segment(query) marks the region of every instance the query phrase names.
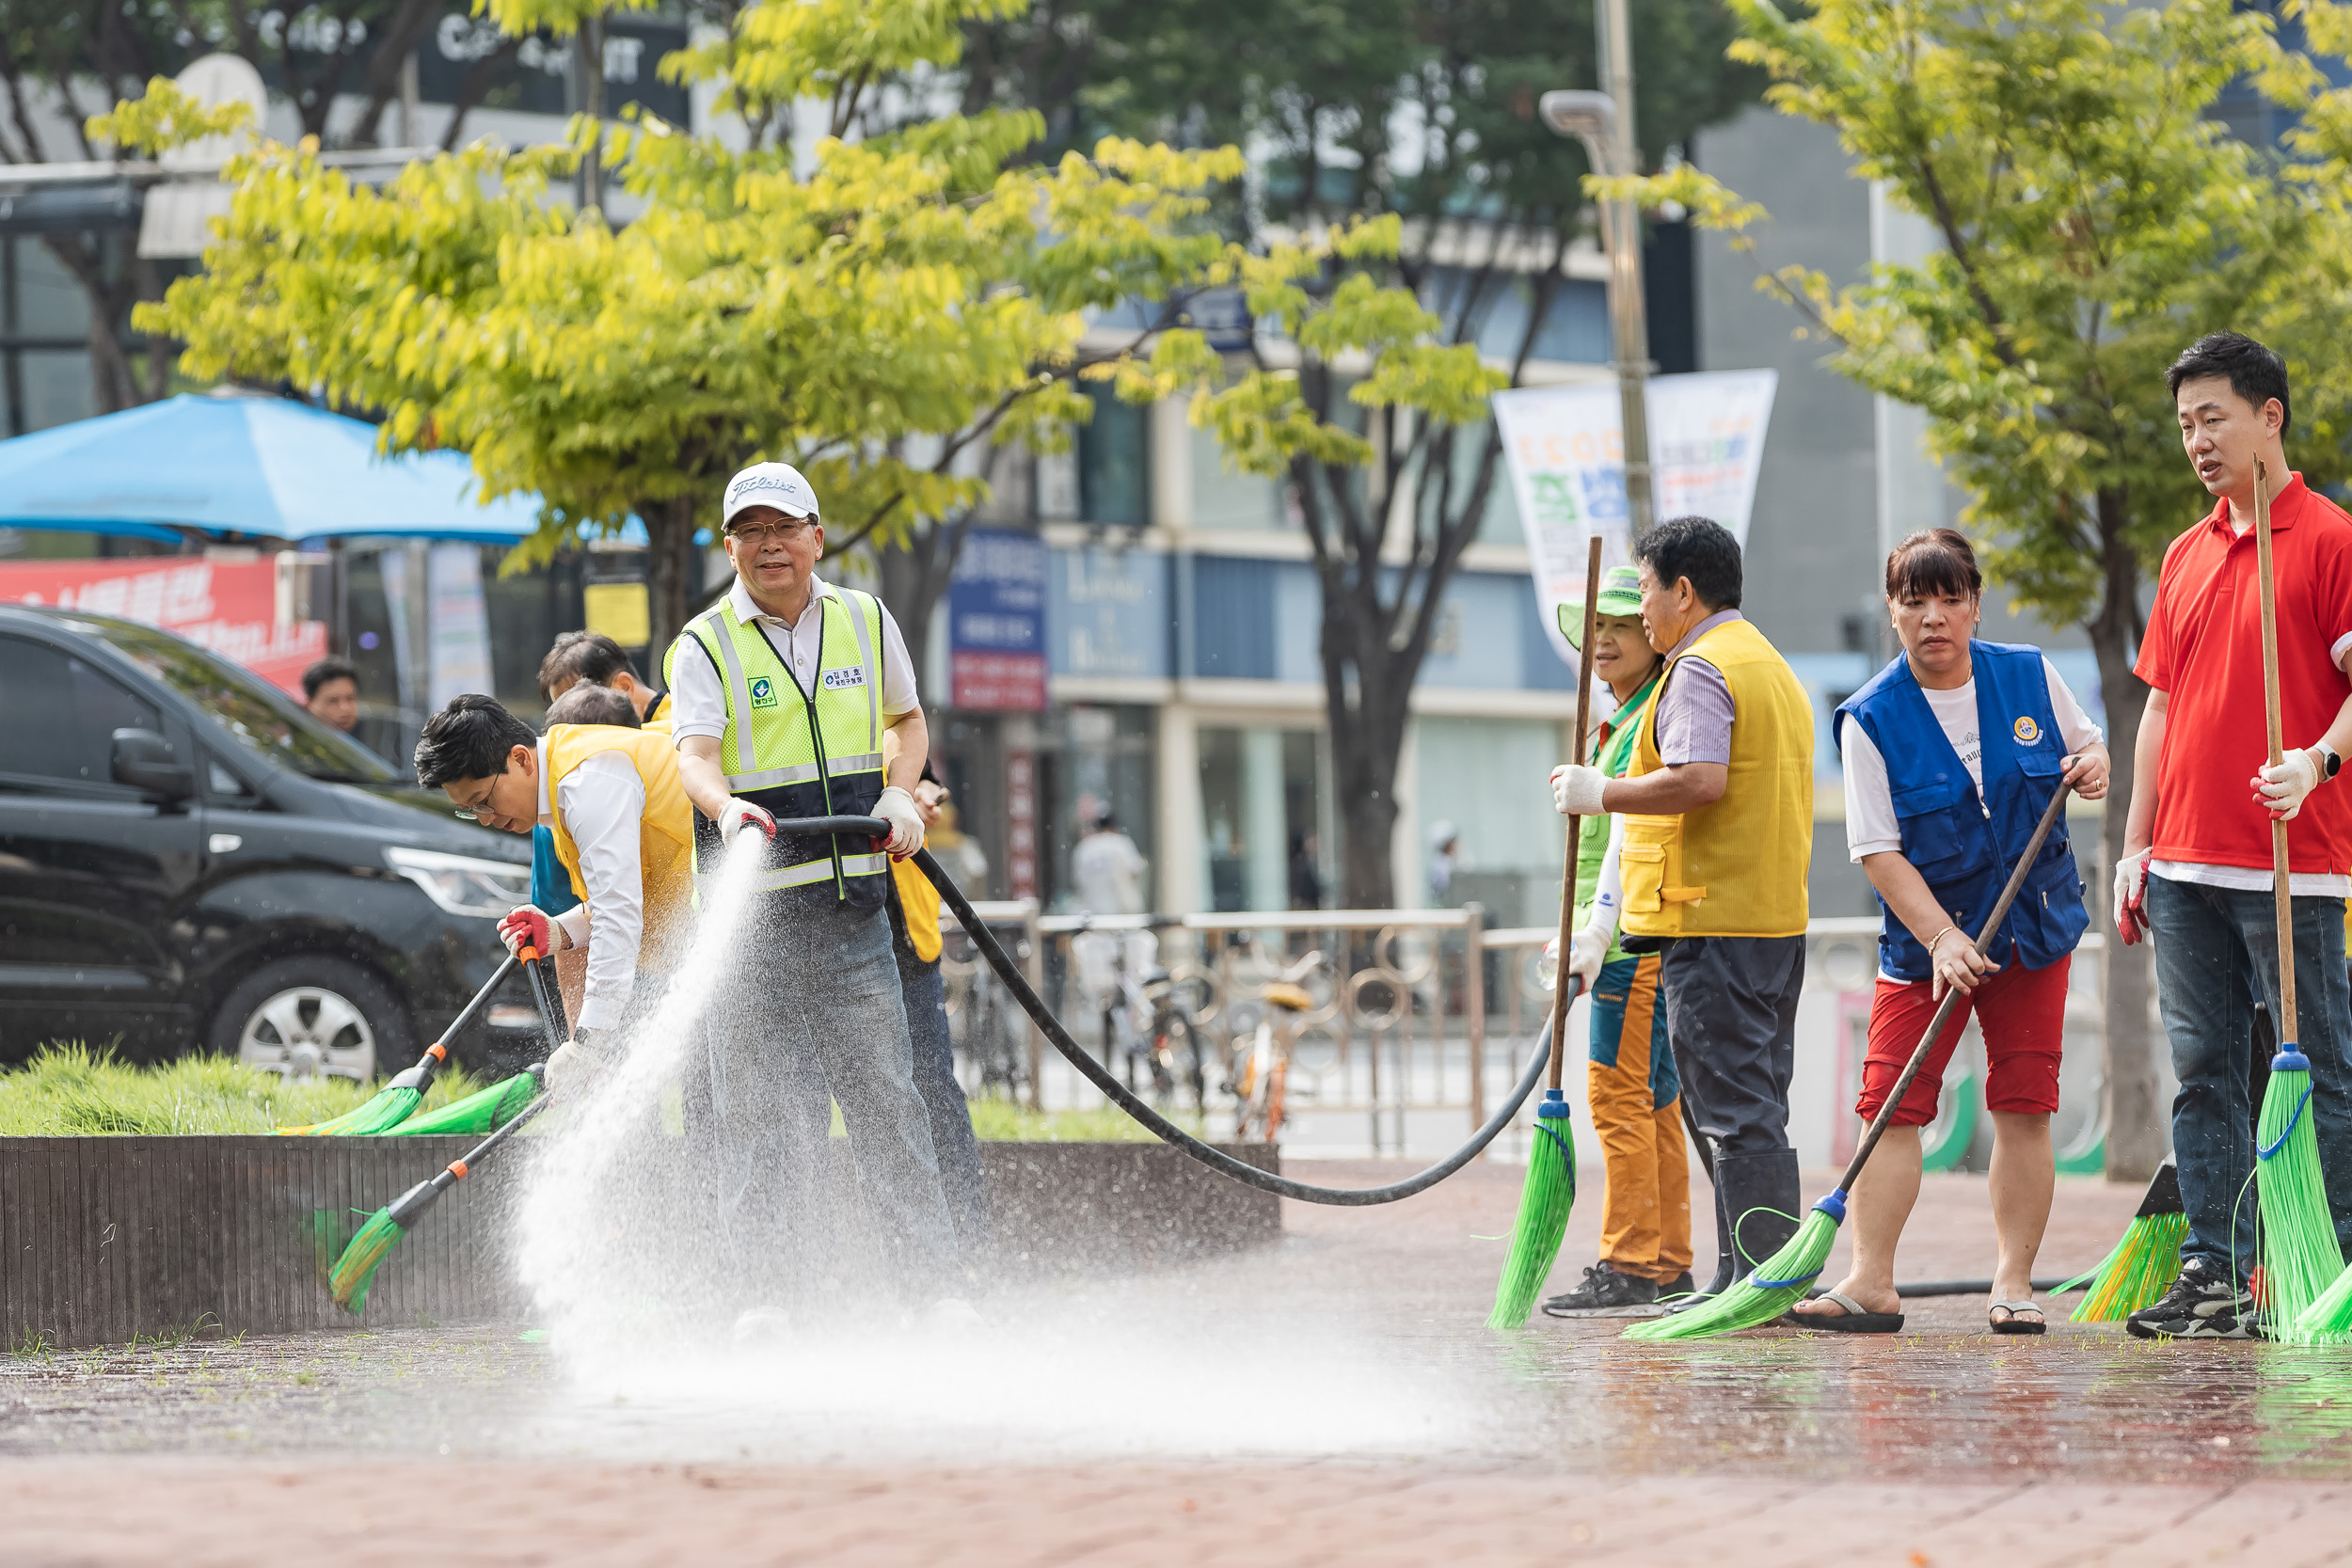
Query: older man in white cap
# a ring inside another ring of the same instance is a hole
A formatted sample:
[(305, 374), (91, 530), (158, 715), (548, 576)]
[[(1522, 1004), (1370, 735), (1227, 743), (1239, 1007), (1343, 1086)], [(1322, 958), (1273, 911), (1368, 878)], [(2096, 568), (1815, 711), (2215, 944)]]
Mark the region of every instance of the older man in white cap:
[[(866, 1204), (881, 1227), (879, 1259), (890, 1283), (949, 1321), (971, 1316), (961, 1297), (961, 1270), (924, 1105), (914, 1082), (912, 1051), (884, 907), (889, 861), (919, 850), (925, 832), (912, 792), (930, 750), (913, 668), (896, 622), (875, 596), (817, 578), (825, 536), (814, 490), (793, 467), (765, 462), (739, 472), (726, 487), (721, 531), (737, 579), (726, 596), (690, 623), (665, 657), (681, 784), (697, 810), (697, 859), (706, 876), (746, 825), (769, 837), (752, 930), (733, 953), (707, 955), (729, 971), (710, 1037), (713, 1099), (729, 1161), (727, 1213), (751, 1257), (763, 1255), (769, 1231), (795, 1229), (805, 1252), (817, 1220), (831, 1100), (839, 1102)], [(892, 827), (887, 841), (777, 834), (778, 818), (875, 816)], [(746, 1313), (746, 1331), (771, 1326), (781, 1311), (766, 1303)], [(839, 1275), (837, 1260), (798, 1277)]]

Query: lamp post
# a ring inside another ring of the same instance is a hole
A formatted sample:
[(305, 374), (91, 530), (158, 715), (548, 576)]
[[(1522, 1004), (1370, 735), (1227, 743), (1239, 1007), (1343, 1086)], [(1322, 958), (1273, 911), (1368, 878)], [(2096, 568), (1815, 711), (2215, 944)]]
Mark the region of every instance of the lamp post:
[[(1632, 200), (1599, 202), (1603, 237), (1611, 265), (1608, 293), (1620, 399), (1629, 537), (1638, 537), (1653, 521), (1652, 472), (1646, 424), (1645, 383), (1650, 370), (1641, 270), (1639, 212)], [(1598, 90), (1563, 89), (1544, 93), (1539, 104), (1543, 120), (1556, 134), (1581, 141), (1595, 172), (1606, 177), (1633, 172), (1637, 166), (1629, 112), (1620, 114), (1620, 98)], [(1610, 73), (1624, 100), (1630, 100), (1630, 60), (1618, 58), (1627, 52), (1615, 46), (1608, 49)], [(1624, 0), (1606, 0), (1605, 9), (1619, 25), (1604, 33), (1613, 40), (1624, 38)]]

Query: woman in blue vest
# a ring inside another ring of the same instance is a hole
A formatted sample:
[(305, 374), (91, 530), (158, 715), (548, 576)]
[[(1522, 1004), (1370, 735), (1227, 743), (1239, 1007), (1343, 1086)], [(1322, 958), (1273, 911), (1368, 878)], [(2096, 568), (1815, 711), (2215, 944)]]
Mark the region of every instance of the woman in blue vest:
[(1885, 588), (1889, 614), (1904, 653), (1839, 707), (1832, 724), (1843, 762), (1850, 858), (1863, 866), (1882, 903), (1881, 961), (1857, 1115), (1873, 1118), (1927, 1027), (1947, 986), (1966, 991), (1851, 1196), (1853, 1267), (1836, 1288), (1791, 1313), (1798, 1326), (1841, 1332), (1893, 1333), (1903, 1323), (1893, 1275), (1896, 1244), (1920, 1188), (1920, 1127), (1934, 1119), (1944, 1070), (1972, 1010), (1979, 1022), (1987, 1057), (1986, 1102), (1996, 1135), (1989, 1186), (1999, 1250), (1988, 1316), (1994, 1333), (2042, 1334), (2047, 1323), (2032, 1299), (2031, 1274), (2055, 1187), (2048, 1116), (2056, 1109), (2070, 956), (2088, 924), (2080, 879), (2062, 816), (2035, 859), (2010, 912), (1979, 955), (1972, 929), (1990, 911), (2055, 790), (2070, 786), (2085, 800), (2104, 798), (2110, 767), (2102, 736), (2038, 648), (1977, 641), (1982, 578), (1969, 544), (1954, 530), (1914, 532), (1887, 558)]

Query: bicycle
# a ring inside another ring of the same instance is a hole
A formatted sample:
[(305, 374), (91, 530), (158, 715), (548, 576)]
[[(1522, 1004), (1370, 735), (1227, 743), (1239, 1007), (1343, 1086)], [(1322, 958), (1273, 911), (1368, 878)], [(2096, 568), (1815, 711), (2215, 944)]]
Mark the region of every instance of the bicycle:
[(1206, 1116), (1206, 1064), (1200, 1033), (1193, 1021), (1198, 1008), (1184, 1006), (1177, 994), (1184, 985), (1202, 983), (1205, 978), (1197, 973), (1180, 980), (1171, 971), (1155, 967), (1145, 975), (1140, 989), (1149, 1011), (1149, 1024), (1132, 1050), (1143, 1053), (1163, 1107), (1172, 1096), (1177, 1078), (1180, 1051), (1185, 1064), (1182, 1077), (1190, 1093), (1193, 1110)]
[(1320, 949), (1310, 951), (1259, 990), (1259, 998), (1266, 1006), (1246, 1050), (1235, 1053), (1223, 1089), (1236, 1100), (1235, 1141), (1250, 1142), (1253, 1126), (1257, 1132), (1256, 1142), (1276, 1142), (1285, 1117), (1287, 1079), (1292, 1048), (1301, 1018), (1317, 1006), (1312, 995), (1298, 982), (1324, 962)]

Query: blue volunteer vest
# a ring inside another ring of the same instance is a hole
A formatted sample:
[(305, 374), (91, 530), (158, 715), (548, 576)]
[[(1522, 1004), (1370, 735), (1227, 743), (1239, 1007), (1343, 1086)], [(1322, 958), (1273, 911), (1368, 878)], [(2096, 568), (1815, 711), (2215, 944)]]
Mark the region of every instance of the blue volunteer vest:
[[(1842, 724), (1859, 722), (1886, 764), (1903, 856), (1920, 874), (1954, 925), (1970, 936), (1990, 911), (2062, 776), (2065, 749), (2052, 708), (2042, 656), (2035, 647), (1972, 641), (1970, 646), (1981, 740), (1982, 799), (1928, 703), (1905, 657), (1899, 657), (1838, 707), (1833, 721), (1833, 743), (1842, 745)], [(2030, 868), (2010, 911), (1983, 950), (1994, 962), (2042, 969), (2072, 952), (2089, 923), (2082, 884), (2061, 815)], [(1928, 952), (1882, 901), (1881, 961), (1883, 973), (1907, 982), (1931, 978)]]

